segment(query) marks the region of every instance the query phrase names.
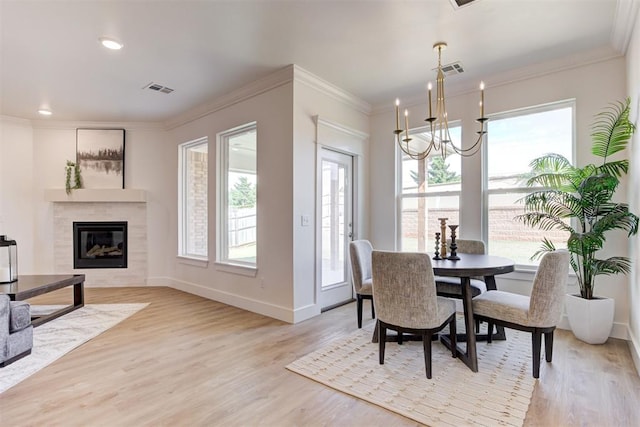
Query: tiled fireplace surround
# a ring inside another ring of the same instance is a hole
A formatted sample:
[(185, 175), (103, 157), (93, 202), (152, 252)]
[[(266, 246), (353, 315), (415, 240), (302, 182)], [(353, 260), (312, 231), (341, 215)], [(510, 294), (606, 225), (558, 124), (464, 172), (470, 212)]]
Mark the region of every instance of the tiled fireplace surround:
[[(99, 287), (120, 286), (145, 285), (147, 274), (147, 226), (146, 203), (142, 202), (83, 202), (53, 201), (54, 253), (55, 272), (61, 274), (73, 272), (86, 275), (86, 285)], [(73, 269), (73, 221), (128, 221), (128, 268), (91, 269)]]

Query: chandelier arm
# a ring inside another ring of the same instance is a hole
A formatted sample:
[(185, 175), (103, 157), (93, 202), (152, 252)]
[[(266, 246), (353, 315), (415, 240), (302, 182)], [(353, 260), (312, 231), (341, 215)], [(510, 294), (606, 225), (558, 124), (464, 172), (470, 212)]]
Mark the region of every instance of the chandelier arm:
[(412, 151), (409, 147), (408, 141), (406, 149), (400, 141), (399, 140), (398, 144), (402, 151), (411, 158), (415, 160), (421, 160), (427, 157), (430, 153), (433, 147), (430, 143), (429, 147), (426, 150), (422, 151)]

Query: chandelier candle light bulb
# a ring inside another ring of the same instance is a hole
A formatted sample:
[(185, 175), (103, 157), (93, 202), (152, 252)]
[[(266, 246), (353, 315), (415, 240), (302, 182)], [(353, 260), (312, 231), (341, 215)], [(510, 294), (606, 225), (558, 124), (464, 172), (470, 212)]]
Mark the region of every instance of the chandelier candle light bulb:
[(408, 142), (410, 141), (409, 137), (408, 128), (409, 130), (408, 121), (408, 111), (406, 108), (404, 113), (405, 117), (405, 127), (406, 137), (405, 141)]
[(396, 130), (398, 130), (400, 129), (399, 118), (400, 114), (399, 113), (399, 103), (400, 103), (399, 99), (396, 99), (395, 104), (396, 122)]
[(432, 114), (432, 84), (430, 81), (428, 84), (428, 100), (429, 118), (433, 117)]

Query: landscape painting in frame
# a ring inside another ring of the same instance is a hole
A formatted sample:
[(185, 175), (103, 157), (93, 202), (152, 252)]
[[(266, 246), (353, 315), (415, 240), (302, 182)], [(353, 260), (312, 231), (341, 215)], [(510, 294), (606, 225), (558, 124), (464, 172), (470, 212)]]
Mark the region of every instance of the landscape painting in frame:
[(77, 129), (77, 161), (80, 167), (84, 189), (124, 189), (124, 151), (125, 129)]

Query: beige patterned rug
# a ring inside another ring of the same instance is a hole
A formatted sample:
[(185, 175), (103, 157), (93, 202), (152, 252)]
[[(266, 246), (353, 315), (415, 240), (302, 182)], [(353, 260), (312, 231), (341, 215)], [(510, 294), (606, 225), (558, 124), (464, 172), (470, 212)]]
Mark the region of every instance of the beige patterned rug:
[(467, 425), (494, 426), (498, 425), (519, 426), (523, 424), (535, 385), (531, 372), (531, 343), (530, 334), (507, 330), (507, 341), (482, 342), (477, 344), (479, 372), (475, 374), (459, 360), (451, 357), (451, 353), (439, 342), (433, 342), (433, 377), (430, 381), (425, 375), (424, 356), (422, 342), (405, 342), (401, 347), (396, 343), (386, 343), (385, 365), (378, 364), (378, 345), (371, 342), (373, 324), (367, 329), (361, 329), (289, 364), (287, 369), (348, 394), (375, 404), (429, 426), (456, 426)]
[[(79, 346), (102, 333), (134, 314), (148, 305), (148, 303), (134, 303), (132, 304), (90, 304), (34, 328), (34, 340), (31, 354), (5, 367), (0, 369), (0, 394), (53, 362)], [(32, 305), (32, 314), (50, 313), (61, 306), (42, 306)]]

